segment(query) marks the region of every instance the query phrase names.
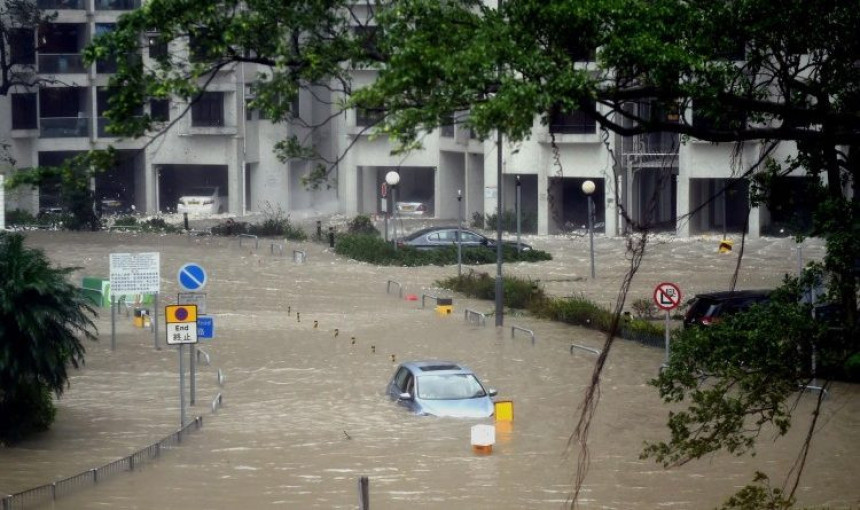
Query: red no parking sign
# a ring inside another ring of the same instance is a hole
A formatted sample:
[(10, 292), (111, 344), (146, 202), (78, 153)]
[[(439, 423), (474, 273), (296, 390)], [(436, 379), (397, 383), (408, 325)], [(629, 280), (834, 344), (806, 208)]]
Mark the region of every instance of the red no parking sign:
[(680, 305), (681, 299), (681, 292), (679, 287), (672, 283), (665, 282), (660, 284), (655, 288), (654, 295), (654, 301), (657, 306), (663, 310), (668, 311), (675, 309)]

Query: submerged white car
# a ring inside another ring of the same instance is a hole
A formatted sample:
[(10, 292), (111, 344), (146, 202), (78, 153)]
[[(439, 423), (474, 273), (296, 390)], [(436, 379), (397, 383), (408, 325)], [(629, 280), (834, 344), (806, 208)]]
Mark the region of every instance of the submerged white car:
[(220, 194), (219, 187), (214, 186), (189, 188), (178, 200), (177, 209), (177, 213), (209, 214), (216, 214), (225, 212), (225, 204), (224, 199)]

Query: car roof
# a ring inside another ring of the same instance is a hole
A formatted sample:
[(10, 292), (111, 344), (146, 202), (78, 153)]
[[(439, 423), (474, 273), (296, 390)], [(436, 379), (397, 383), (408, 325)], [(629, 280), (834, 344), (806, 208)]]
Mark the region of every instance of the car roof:
[(759, 290), (748, 290), (726, 291), (722, 291), (696, 294), (695, 298), (705, 298), (715, 300), (723, 300), (735, 298), (746, 298), (759, 297), (766, 298), (774, 291), (766, 289), (761, 289)]
[(470, 369), (458, 363), (449, 361), (437, 360), (422, 360), (418, 361), (412, 361), (403, 363), (400, 365), (417, 375), (436, 374), (469, 373), (473, 373)]

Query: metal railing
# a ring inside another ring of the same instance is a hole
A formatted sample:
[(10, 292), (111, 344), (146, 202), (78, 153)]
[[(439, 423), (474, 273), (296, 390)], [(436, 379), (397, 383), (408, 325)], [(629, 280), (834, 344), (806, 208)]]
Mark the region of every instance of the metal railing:
[(431, 295), (426, 294), (422, 294), (421, 301), (421, 305), (423, 309), (425, 306), (425, 298), (433, 299), (434, 300), (438, 303), (439, 297)]
[(181, 444), (183, 434), (200, 429), (203, 424), (203, 418), (199, 416), (175, 432), (157, 442), (120, 459), (93, 469), (88, 470), (58, 481), (9, 495), (0, 500), (0, 510), (18, 510), (56, 500), (61, 497), (69, 495), (80, 489), (95, 485), (120, 472), (134, 471), (136, 467), (158, 458), (162, 450)]
[[(398, 289), (398, 295), (401, 299), (403, 296), (403, 289), (402, 285), (398, 282), (393, 280), (388, 280), (387, 283), (386, 290), (387, 294), (391, 294), (391, 287), (392, 285), (396, 285)], [(423, 307), (423, 302), (422, 305)]]
[(39, 53), (38, 58), (38, 69), (40, 73), (55, 74), (75, 74), (86, 73), (89, 67), (84, 64), (82, 53), (63, 53), (61, 54)]
[(253, 239), (254, 241), (254, 245), (255, 249), (259, 249), (259, 241), (258, 236), (249, 234), (240, 234), (237, 236), (239, 240), (239, 248), (243, 247), (243, 239)]
[(213, 400), (211, 404), (212, 413), (216, 413), (219, 408), (223, 407), (223, 401), (222, 394), (220, 393), (219, 392)]
[(296, 263), (304, 263), (306, 260), (307, 256), (305, 251), (299, 250), (293, 250), (293, 262)]
[(514, 338), (515, 336), (516, 331), (518, 331), (526, 333), (530, 335), (532, 344), (533, 346), (535, 343), (535, 336), (533, 331), (528, 329), (517, 326), (511, 326), (511, 337)]
[(464, 320), (467, 322), (479, 324), (486, 327), (486, 314), (469, 309), (465, 309), (464, 314)]
[(279, 255), (279, 256), (283, 257), (284, 255), (284, 245), (281, 243), (271, 242), (270, 245), (270, 252), (272, 256), (276, 255), (276, 249)]
[(40, 133), (40, 137), (45, 138), (89, 137), (89, 131), (90, 119), (85, 117), (43, 117), (39, 119)]
[(586, 351), (594, 354), (599, 355), (601, 354), (601, 350), (594, 348), (578, 344), (571, 344), (570, 349), (570, 353), (573, 354), (574, 350), (577, 349)]

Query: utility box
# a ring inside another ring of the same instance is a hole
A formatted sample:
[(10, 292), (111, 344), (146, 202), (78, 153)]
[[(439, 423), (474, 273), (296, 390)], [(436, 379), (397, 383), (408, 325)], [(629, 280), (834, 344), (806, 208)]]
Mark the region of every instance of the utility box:
[(84, 277), (82, 281), (82, 291), (86, 299), (92, 303), (95, 307), (110, 307), (111, 303), (110, 288), (110, 280), (97, 277)]
[(139, 328), (143, 328), (149, 326), (150, 324), (149, 310), (144, 308), (135, 308), (133, 322), (135, 326)]
[(436, 311), (437, 315), (444, 316), (452, 314), (453, 310), (453, 302), (452, 298), (437, 298)]

